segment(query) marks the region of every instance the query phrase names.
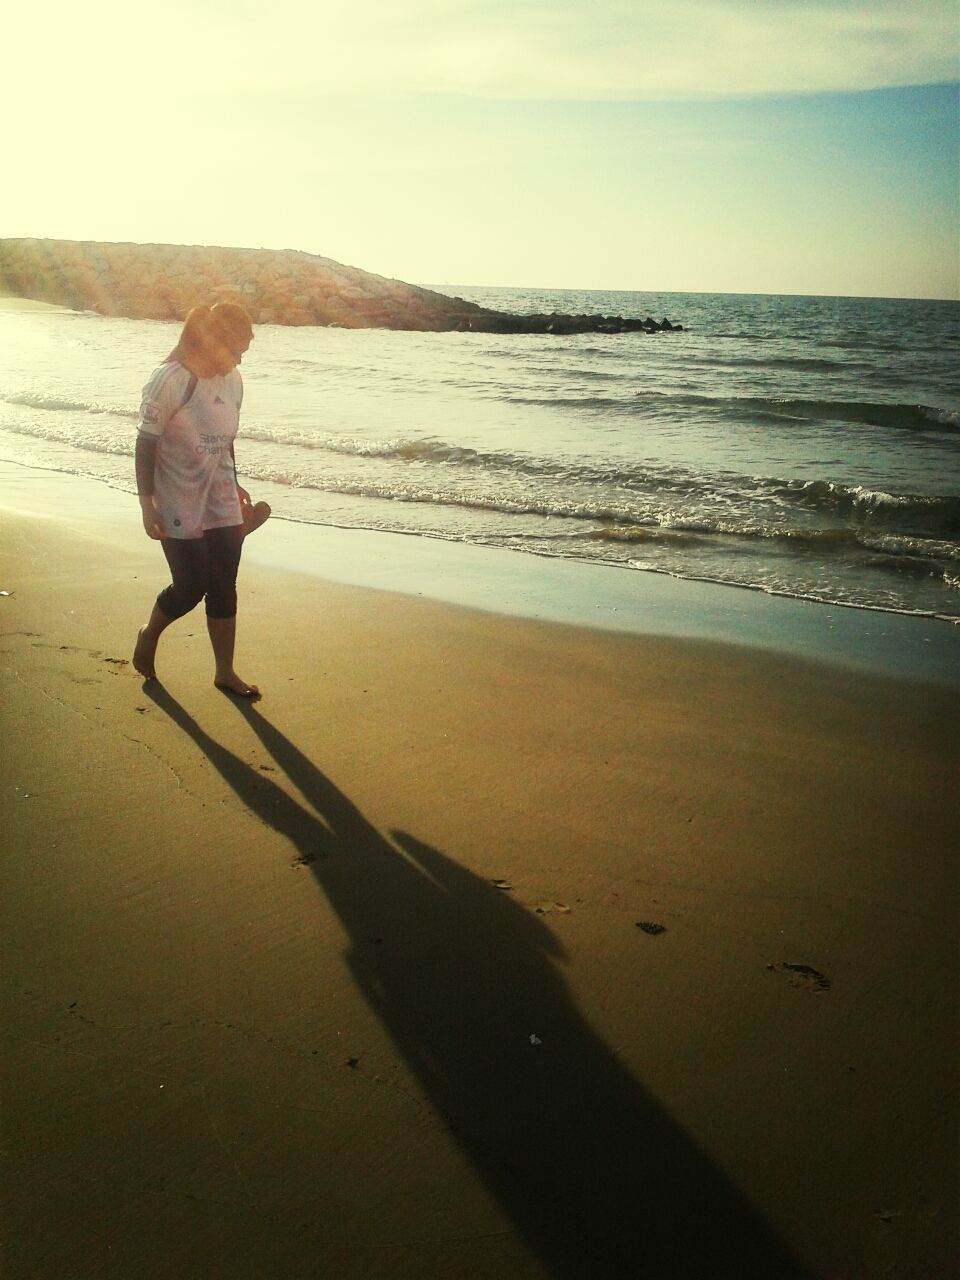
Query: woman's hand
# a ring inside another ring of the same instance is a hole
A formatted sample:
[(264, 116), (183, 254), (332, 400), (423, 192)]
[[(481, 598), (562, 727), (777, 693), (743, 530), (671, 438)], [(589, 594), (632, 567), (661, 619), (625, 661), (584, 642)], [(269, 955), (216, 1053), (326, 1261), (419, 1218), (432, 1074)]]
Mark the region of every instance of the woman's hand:
[(155, 541), (164, 538), (164, 530), (158, 513), (155, 507), (152, 495), (140, 495), (141, 510), (144, 528), (148, 536)]
[(151, 539), (160, 540), (164, 535), (163, 525), (155, 506), (153, 495), (157, 448), (157, 438), (142, 433), (138, 434), (135, 449), (135, 468), (137, 489), (145, 531)]

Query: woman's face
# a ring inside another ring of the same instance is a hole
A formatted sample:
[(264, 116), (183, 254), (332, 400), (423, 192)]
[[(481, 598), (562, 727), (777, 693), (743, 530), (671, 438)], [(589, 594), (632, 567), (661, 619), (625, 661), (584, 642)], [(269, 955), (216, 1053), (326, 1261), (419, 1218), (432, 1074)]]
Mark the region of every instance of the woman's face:
[(239, 365), (252, 340), (252, 334), (232, 334), (228, 332), (214, 333), (211, 345), (211, 355), (216, 366), (225, 374)]
[(249, 348), (252, 338), (252, 334), (242, 337), (237, 337), (230, 340), (230, 350), (236, 365), (240, 364), (243, 356)]
[(215, 321), (211, 335), (215, 340), (216, 356), (219, 363), (232, 369), (240, 364), (243, 356), (249, 348), (253, 336), (251, 330), (245, 326)]

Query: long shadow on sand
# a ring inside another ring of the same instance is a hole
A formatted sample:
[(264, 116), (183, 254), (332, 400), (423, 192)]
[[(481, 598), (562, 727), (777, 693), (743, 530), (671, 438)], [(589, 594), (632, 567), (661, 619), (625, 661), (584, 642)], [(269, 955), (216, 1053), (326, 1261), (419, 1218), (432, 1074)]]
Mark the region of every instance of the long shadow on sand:
[(205, 733), (168, 691), (151, 684), (144, 691), (193, 740), (250, 811), (289, 840), (312, 871), (350, 936), (347, 962), (355, 980), (428, 1099), (521, 1236), (556, 1280), (605, 1280), (609, 1277), (756, 1280), (793, 1280), (810, 1274), (733, 1185), (619, 1062), (579, 1013), (557, 968), (563, 949), (540, 919), (439, 851), (400, 831), (385, 839), (331, 781), (253, 705), (241, 711), (275, 763), (302, 795), (303, 805)]

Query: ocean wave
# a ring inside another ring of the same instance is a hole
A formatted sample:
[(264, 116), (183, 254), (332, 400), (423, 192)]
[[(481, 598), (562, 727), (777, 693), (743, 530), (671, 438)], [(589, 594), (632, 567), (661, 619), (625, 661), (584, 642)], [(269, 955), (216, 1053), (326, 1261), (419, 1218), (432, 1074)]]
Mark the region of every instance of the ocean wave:
[(294, 431), (279, 432), (263, 428), (250, 427), (242, 431), (242, 440), (361, 458), (376, 458), (421, 461), (472, 463), (516, 467), (521, 460), (517, 455), (496, 452), (482, 453), (472, 448), (434, 439), (399, 436), (371, 440), (360, 436), (320, 436)]
[[(502, 472), (505, 476), (529, 478), (597, 490), (598, 509), (608, 506), (616, 493), (623, 495), (617, 510), (633, 510), (624, 506), (629, 498), (661, 503), (665, 497), (702, 503), (766, 504), (772, 497), (791, 506), (846, 518), (856, 527), (892, 525), (928, 538), (940, 534), (950, 538), (960, 537), (960, 495), (925, 495), (892, 493), (825, 480), (788, 480), (723, 473), (708, 475), (689, 469), (654, 466), (626, 466), (543, 458), (504, 451), (482, 451), (440, 440), (403, 438), (369, 441), (344, 437), (308, 445), (340, 454)], [(808, 537), (831, 538), (833, 530), (808, 531)]]
[[(369, 439), (358, 436), (318, 436), (293, 430), (281, 432), (255, 426), (240, 432), (238, 445), (256, 444), (337, 457), (438, 466), (438, 477), (445, 468), (495, 473), (510, 477), (649, 492), (669, 491), (680, 494), (694, 494), (710, 484), (709, 478), (675, 469), (605, 466), (496, 450), (485, 451), (441, 440), (401, 436)], [(2, 421), (3, 429), (32, 438), (81, 447), (94, 452), (132, 455), (136, 437), (131, 431), (117, 436), (65, 420)], [(294, 466), (287, 470), (271, 465), (270, 474), (281, 484), (305, 485), (305, 469)], [(322, 489), (324, 484), (306, 485)], [(244, 454), (244, 464), (251, 460)], [(283, 480), (284, 475), (297, 479)], [(245, 465), (248, 474), (255, 474)]]
[[(89, 453), (133, 457), (136, 437), (133, 431), (119, 437), (109, 431), (100, 431), (94, 426), (57, 425), (0, 421), (0, 427), (12, 434), (47, 443), (74, 447)], [(81, 468), (76, 474), (84, 474)]]
[[(783, 340), (782, 335), (741, 330), (728, 332), (720, 331), (710, 334), (714, 338), (739, 341), (748, 340), (751, 344), (757, 342), (774, 342)], [(684, 332), (690, 332), (690, 326)]]
[(726, 370), (747, 369), (772, 369), (814, 373), (844, 373), (852, 371), (876, 370), (877, 365), (866, 361), (845, 360), (841, 358), (791, 356), (753, 356), (738, 354), (726, 356), (696, 356), (684, 355), (684, 364), (712, 368), (721, 367)]
[(438, 439), (401, 436), (372, 439), (356, 436), (317, 436), (299, 432), (276, 432), (262, 427), (243, 430), (239, 439), (242, 444), (248, 441), (346, 457), (379, 459), (445, 467), (458, 467), (502, 473), (520, 477), (558, 479), (575, 484), (599, 485), (654, 492), (665, 488), (674, 492), (694, 493), (710, 483), (707, 477), (677, 468), (628, 466), (581, 462), (571, 459), (539, 457), (535, 455), (501, 450), (483, 450)]
[[(691, 469), (653, 465), (626, 466), (568, 459), (550, 459), (505, 451), (483, 451), (441, 440), (399, 437), (371, 440), (353, 437), (286, 437), (282, 442), (333, 455), (417, 464), (420, 483), (413, 484), (401, 474), (374, 477), (380, 487), (399, 493), (462, 494), (462, 489), (495, 478), (501, 503), (513, 482), (522, 486), (521, 496), (510, 502), (510, 511), (563, 515), (568, 508), (600, 519), (613, 518), (625, 524), (646, 524), (651, 516), (666, 524), (663, 513), (680, 507), (677, 518), (700, 520), (693, 512), (710, 511), (708, 531), (752, 534), (755, 528), (787, 528), (783, 536), (829, 541), (838, 537), (838, 524), (852, 536), (866, 531), (949, 541), (960, 539), (960, 496), (893, 493), (826, 480), (797, 480), (719, 472), (707, 475)], [(337, 475), (295, 467), (284, 473), (271, 463), (270, 475), (297, 477), (277, 482), (322, 489), (337, 482)], [(273, 432), (254, 432), (245, 438), (275, 443)], [(349, 477), (360, 494), (364, 478)], [(819, 517), (820, 527), (809, 528), (810, 516)], [(716, 517), (737, 513), (732, 524)], [(744, 523), (747, 513), (753, 518), (749, 529)], [(547, 501), (544, 488), (557, 495)], [(529, 491), (538, 485), (535, 498)]]
[(960, 430), (960, 411), (945, 409), (921, 404), (789, 399), (783, 398), (741, 397), (735, 402), (745, 406), (752, 406), (767, 414), (789, 418), (844, 422), (902, 430), (923, 431), (940, 430), (953, 433)]
[(920, 404), (855, 401), (816, 400), (757, 396), (715, 397), (697, 394), (668, 394), (636, 390), (632, 396), (562, 395), (552, 397), (505, 394), (502, 398), (509, 403), (597, 414), (639, 416), (651, 413), (676, 417), (692, 410), (713, 416), (752, 420), (758, 417), (770, 422), (806, 421), (846, 423), (897, 430), (960, 433), (960, 410)]
[(402, 503), (427, 504), (445, 508), (456, 508), (515, 516), (530, 516), (607, 521), (614, 524), (638, 518), (630, 508), (602, 501), (578, 500), (561, 497), (554, 499), (523, 496), (512, 498), (501, 493), (466, 492), (421, 485), (404, 484), (394, 481), (358, 480), (274, 471), (268, 468), (244, 468), (244, 474), (260, 480), (301, 489)]
[[(688, 468), (537, 456), (504, 450), (483, 450), (445, 440), (400, 435), (370, 439), (359, 436), (324, 436), (254, 427), (241, 433), (240, 443), (292, 451), (289, 465), (254, 449), (242, 454), (243, 471), (283, 485), (446, 505), (485, 505), (515, 514), (584, 518), (634, 526), (685, 524), (687, 532), (728, 533), (744, 537), (763, 536), (815, 540), (823, 544), (837, 538), (838, 525), (855, 535), (872, 534), (954, 542), (960, 539), (960, 495), (929, 495), (889, 492), (822, 479), (798, 480), (723, 472), (705, 474)], [(63, 399), (56, 403), (88, 409), (89, 416), (79, 421), (66, 413), (2, 423), (7, 430), (28, 437), (108, 455), (132, 455), (135, 441), (125, 424), (136, 415), (97, 413), (89, 405)], [(343, 475), (344, 465), (324, 462), (323, 455), (357, 460), (352, 474)], [(472, 489), (487, 490), (494, 486), (494, 501), (478, 503)], [(384, 463), (365, 475), (365, 461)], [(822, 527), (798, 529), (812, 520)], [(111, 426), (118, 415), (125, 423)], [(307, 453), (318, 460), (307, 464)]]
[(495, 450), (485, 451), (437, 439), (401, 436), (373, 439), (356, 436), (318, 436), (295, 432), (280, 433), (259, 427), (242, 431), (242, 440), (304, 450), (309, 452), (361, 459), (375, 459), (427, 465), (450, 466), (497, 471), (518, 475), (550, 477), (570, 474), (569, 466), (560, 461)]
[(952, 543), (916, 538), (865, 538), (856, 528), (836, 527), (817, 529), (799, 529), (760, 523), (741, 522), (716, 518), (678, 519), (667, 516), (662, 519), (581, 531), (574, 536), (584, 541), (628, 544), (652, 544), (689, 547), (734, 539), (785, 552), (812, 552), (819, 558), (840, 556), (856, 561), (906, 572), (924, 573), (942, 576), (953, 567), (960, 566), (960, 548)]
[[(507, 532), (503, 528), (417, 527), (404, 518), (385, 518), (374, 509), (364, 516), (359, 507), (349, 520), (274, 511), (276, 519), (311, 525), (403, 532), (442, 540), (503, 547), (543, 556), (586, 558), (592, 563), (659, 573), (685, 580), (710, 582), (825, 604), (872, 611), (935, 618), (960, 626), (960, 616), (951, 604), (960, 592), (960, 575), (953, 566), (945, 567), (932, 562), (920, 563), (920, 557), (899, 556), (879, 554), (860, 563), (878, 571), (875, 588), (849, 591), (840, 577), (821, 587), (781, 561), (779, 567), (770, 562), (760, 578), (754, 574), (765, 561), (727, 556), (728, 544), (697, 536), (682, 536), (672, 548), (675, 530), (645, 526), (638, 528), (601, 532), (590, 555), (575, 550), (581, 532), (551, 534), (547, 531)], [(897, 581), (936, 582), (950, 593), (938, 607), (910, 606)], [(23, 466), (95, 479), (125, 493), (133, 493), (132, 482), (114, 475), (92, 473), (84, 466), (19, 462)], [(666, 543), (666, 547), (648, 559), (626, 557), (620, 550), (605, 555), (602, 549), (609, 536), (609, 542)], [(849, 530), (833, 530), (837, 542), (850, 542)], [(906, 552), (907, 542), (887, 541), (887, 550), (899, 546)], [(694, 553), (690, 556), (681, 555), (685, 547)], [(952, 553), (958, 549), (948, 546), (943, 549)]]
[(77, 400), (49, 394), (28, 392), (3, 395), (0, 399), (11, 405), (15, 406), (39, 409), (50, 412), (85, 413), (96, 415), (108, 415), (136, 421), (139, 417), (138, 411), (125, 407), (92, 401)]
[(824, 480), (802, 481), (770, 481), (760, 481), (774, 495), (817, 511), (843, 515), (862, 524), (892, 524), (912, 526), (917, 535), (932, 537), (941, 534), (952, 540), (960, 535), (960, 495), (924, 495), (891, 493)]
[(705, 543), (718, 537), (751, 540), (778, 541), (793, 548), (808, 546), (827, 552), (851, 548), (859, 544), (856, 530), (846, 528), (812, 529), (793, 529), (758, 523), (747, 523), (710, 517), (686, 518), (668, 514), (660, 519), (581, 532), (576, 536), (588, 540), (630, 543), (658, 542), (689, 546), (699, 542)]
[[(596, 395), (574, 396), (567, 395), (549, 396), (541, 396), (518, 394), (508, 390), (500, 397), (504, 402), (514, 405), (576, 410), (582, 412), (601, 412), (612, 414), (637, 415), (644, 411), (645, 406), (638, 400), (639, 392), (629, 396), (608, 396)], [(663, 396), (663, 401), (680, 402), (688, 398)], [(709, 398), (703, 397), (704, 403), (710, 403)]]
[(891, 535), (869, 535), (859, 534), (859, 541), (864, 547), (890, 556), (915, 557), (933, 557), (943, 560), (960, 562), (960, 547), (957, 543), (939, 540)]
[(928, 559), (919, 556), (875, 554), (868, 558), (867, 563), (871, 568), (886, 570), (919, 578), (929, 578), (945, 582), (950, 576), (936, 560)]
[[(936, 523), (932, 513), (940, 512), (941, 533), (960, 519), (960, 499), (908, 498), (846, 490), (847, 500), (871, 506), (887, 498), (901, 517), (907, 512), (909, 526), (899, 532), (880, 530), (860, 520), (816, 526), (792, 524), (789, 513), (774, 512), (760, 503), (722, 501), (728, 494), (697, 491), (694, 504), (676, 503), (677, 495), (660, 486), (643, 495), (602, 489), (579, 492), (560, 486), (553, 490), (460, 489), (443, 484), (412, 483), (395, 478), (350, 477), (247, 467), (244, 472), (254, 478), (302, 489), (389, 501), (486, 512), (513, 517), (533, 517), (586, 523), (592, 526), (576, 535), (589, 540), (627, 543), (655, 540), (723, 537), (778, 545), (785, 550), (811, 550), (826, 556), (856, 548), (883, 554), (923, 557), (953, 562), (960, 561), (960, 549), (950, 539), (925, 536), (923, 529), (910, 527), (921, 511), (927, 528)], [(826, 482), (791, 485), (798, 493), (844, 489)], [(821, 509), (836, 511), (837, 504), (821, 504)]]
[(602, 528), (577, 532), (573, 536), (578, 539), (592, 542), (634, 544), (652, 543), (687, 547), (708, 542), (707, 531), (675, 526), (664, 526), (652, 520), (647, 523), (621, 525), (617, 526), (609, 525)]

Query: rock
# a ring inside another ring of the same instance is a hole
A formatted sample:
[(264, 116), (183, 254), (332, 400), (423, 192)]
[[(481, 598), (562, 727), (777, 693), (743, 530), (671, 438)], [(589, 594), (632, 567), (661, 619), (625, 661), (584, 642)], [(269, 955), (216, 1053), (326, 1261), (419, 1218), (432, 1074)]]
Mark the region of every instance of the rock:
[(110, 315), (180, 321), (194, 304), (217, 300), (238, 302), (249, 310), (254, 323), (514, 334), (645, 333), (683, 329), (665, 320), (561, 314), (519, 316), (500, 312), (296, 250), (235, 249), (218, 247), (22, 239), (0, 239), (0, 292)]

